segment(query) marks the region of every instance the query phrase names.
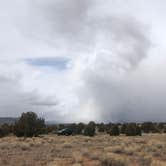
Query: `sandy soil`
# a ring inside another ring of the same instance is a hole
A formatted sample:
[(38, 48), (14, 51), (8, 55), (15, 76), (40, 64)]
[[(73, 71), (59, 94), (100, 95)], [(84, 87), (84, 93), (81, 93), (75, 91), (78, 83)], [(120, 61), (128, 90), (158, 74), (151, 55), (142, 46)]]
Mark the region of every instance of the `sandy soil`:
[(25, 138), (19, 138), (12, 136), (0, 138), (0, 166), (166, 166), (166, 134), (152, 134), (144, 135), (141, 137), (131, 137), (121, 136), (115, 137), (102, 134), (104, 135), (98, 135), (94, 137), (76, 136), (67, 136), (45, 135), (38, 137), (23, 139)]

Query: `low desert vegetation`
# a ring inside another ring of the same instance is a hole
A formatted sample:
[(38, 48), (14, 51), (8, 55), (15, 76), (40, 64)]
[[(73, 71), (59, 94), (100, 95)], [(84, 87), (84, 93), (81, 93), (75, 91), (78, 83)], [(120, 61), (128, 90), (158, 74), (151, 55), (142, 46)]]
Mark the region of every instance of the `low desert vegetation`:
[(118, 125), (113, 125), (110, 130), (110, 135), (112, 136), (116, 136), (120, 135), (120, 133)]
[(22, 137), (10, 136), (4, 137), (0, 139), (0, 165), (5, 166), (45, 166), (136, 166), (166, 166), (166, 134), (144, 134), (140, 137), (141, 136), (133, 136), (133, 137), (121, 135), (119, 136), (111, 136), (107, 134), (97, 134), (93, 137), (85, 136), (81, 135), (71, 136), (58, 136), (54, 134), (45, 134), (38, 137), (28, 137), (30, 138)]
[(84, 135), (87, 136), (94, 136), (95, 134), (95, 123), (93, 122), (89, 122), (89, 124), (85, 126), (84, 131)]
[(166, 133), (166, 123), (154, 123), (150, 122), (138, 123), (110, 123), (106, 124), (102, 123), (96, 123), (92, 121), (87, 124), (81, 123), (75, 124), (77, 123), (67, 124), (58, 124), (46, 125), (44, 119), (39, 117), (33, 112), (26, 112), (28, 113), (23, 113), (19, 119), (12, 125), (4, 124), (0, 126), (0, 137), (8, 136), (9, 134), (13, 134), (17, 136), (18, 137), (29, 137), (38, 136), (42, 134), (56, 133), (59, 130), (66, 128), (68, 128), (72, 130), (72, 135), (94, 136), (99, 133), (105, 134), (109, 134), (111, 136), (117, 136), (121, 135), (132, 136), (141, 136), (143, 132), (144, 133), (158, 133), (163, 134), (161, 133)]
[(39, 134), (43, 134), (45, 129), (45, 123), (44, 119), (38, 118), (36, 114), (33, 112), (26, 112), (28, 113), (23, 113), (17, 122), (15, 123), (13, 132), (16, 136), (21, 137), (23, 136), (26, 137), (38, 136)]
[(10, 126), (8, 124), (4, 124), (0, 126), (0, 137), (3, 137), (9, 135), (9, 134), (11, 131)]
[[(146, 122), (141, 124), (137, 123), (116, 123), (118, 124), (110, 123), (106, 124), (102, 123), (97, 124), (91, 121), (87, 124), (82, 123), (45, 125), (45, 120), (39, 117), (33, 112), (22, 113), (20, 118), (12, 125), (4, 124), (0, 126), (0, 165), (5, 166), (56, 166), (134, 166), (166, 166), (166, 133), (165, 135), (166, 128), (165, 123), (158, 123)], [(69, 128), (72, 132), (71, 136), (57, 135), (57, 131), (61, 130), (67, 128)]]

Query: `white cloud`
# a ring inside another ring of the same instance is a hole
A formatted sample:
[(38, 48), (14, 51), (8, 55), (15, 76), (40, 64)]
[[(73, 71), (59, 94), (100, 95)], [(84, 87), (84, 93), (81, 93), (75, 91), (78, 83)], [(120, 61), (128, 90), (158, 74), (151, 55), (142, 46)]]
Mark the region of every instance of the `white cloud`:
[[(3, 95), (0, 98), (0, 116), (19, 116), (21, 112), (29, 110), (41, 113), (48, 119), (59, 121), (82, 121), (97, 120), (106, 121), (113, 120), (117, 121), (150, 120), (164, 120), (166, 106), (164, 101), (166, 89), (164, 85), (166, 81), (164, 78), (165, 67), (164, 63), (166, 59), (163, 52), (165, 52), (165, 32), (166, 24), (164, 23), (165, 15), (165, 2), (161, 1), (137, 1), (129, 0), (125, 1), (119, 0), (118, 1), (108, 0), (104, 2), (99, 0), (72, 0), (68, 1), (64, 0), (10, 0), (4, 1), (0, 0), (0, 74), (0, 89)], [(36, 63), (40, 59), (57, 59), (57, 57), (65, 57), (71, 61), (64, 70), (56, 70), (47, 64), (43, 67), (26, 63), (25, 59), (30, 59)]]

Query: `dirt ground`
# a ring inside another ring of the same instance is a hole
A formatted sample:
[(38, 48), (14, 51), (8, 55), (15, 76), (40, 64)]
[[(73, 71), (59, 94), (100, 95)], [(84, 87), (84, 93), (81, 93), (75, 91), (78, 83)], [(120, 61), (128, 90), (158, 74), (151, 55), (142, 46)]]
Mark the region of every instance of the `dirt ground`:
[(102, 134), (104, 135), (98, 135), (94, 137), (78, 136), (67, 136), (45, 135), (38, 137), (23, 139), (25, 138), (19, 138), (12, 136), (0, 138), (0, 166), (166, 166), (166, 134), (148, 134), (141, 137), (131, 137), (121, 136), (115, 137)]

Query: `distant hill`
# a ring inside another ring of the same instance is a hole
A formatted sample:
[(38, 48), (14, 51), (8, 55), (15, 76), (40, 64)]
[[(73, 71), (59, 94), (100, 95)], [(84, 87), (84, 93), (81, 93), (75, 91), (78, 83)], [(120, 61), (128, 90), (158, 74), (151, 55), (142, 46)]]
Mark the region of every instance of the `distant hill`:
[(5, 123), (10, 124), (14, 124), (15, 122), (16, 120), (17, 122), (18, 118), (8, 117), (0, 117), (0, 125)]
[(46, 125), (55, 125), (60, 124), (56, 121), (45, 121)]

